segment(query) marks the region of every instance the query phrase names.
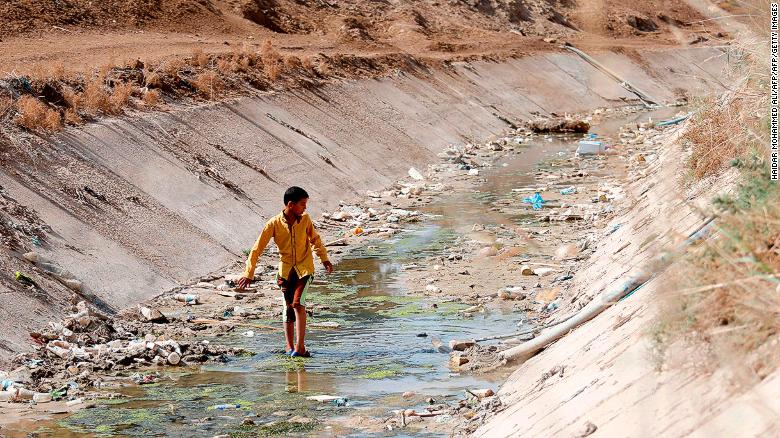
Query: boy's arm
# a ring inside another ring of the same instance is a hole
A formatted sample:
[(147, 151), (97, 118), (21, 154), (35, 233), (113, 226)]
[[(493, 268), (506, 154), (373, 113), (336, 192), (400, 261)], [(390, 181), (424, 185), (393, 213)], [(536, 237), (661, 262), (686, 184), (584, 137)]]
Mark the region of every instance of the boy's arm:
[(246, 262), (246, 266), (243, 277), (251, 281), (254, 277), (254, 273), (259, 256), (264, 250), (270, 241), (271, 237), (273, 237), (274, 228), (273, 223), (269, 221), (264, 227), (261, 233), (255, 243), (250, 253)]
[[(321, 239), (321, 238), (317, 231), (314, 228), (313, 223), (310, 219), (307, 228), (307, 232), (309, 239), (310, 243), (313, 247), (318, 257), (326, 267), (329, 271), (332, 270), (332, 266), (330, 262), (328, 257), (327, 250)], [(327, 267), (331, 266), (330, 268)]]

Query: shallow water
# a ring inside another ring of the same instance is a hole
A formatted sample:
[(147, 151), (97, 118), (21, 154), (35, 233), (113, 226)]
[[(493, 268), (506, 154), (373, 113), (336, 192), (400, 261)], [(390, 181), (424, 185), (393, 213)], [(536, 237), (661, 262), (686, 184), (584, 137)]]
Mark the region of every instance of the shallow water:
[[(307, 302), (327, 306), (308, 319), (310, 323), (334, 321), (342, 325), (336, 329), (311, 329), (306, 337), (313, 359), (292, 359), (280, 354), (284, 345), (283, 333), (254, 330), (254, 337), (244, 337), (245, 328), (211, 340), (256, 351), (257, 355), (178, 374), (166, 373), (161, 383), (122, 390), (134, 397), (84, 410), (55, 424), (43, 424), (39, 432), (61, 436), (91, 434), (106, 436), (209, 436), (234, 430), (243, 416), (254, 413), (258, 423), (280, 419), (272, 415), (277, 410), (319, 419), (344, 417), (359, 412), (381, 416), (393, 408), (409, 406), (400, 396), (405, 390), (440, 399), (462, 397), (464, 388), (498, 387), (508, 372), (483, 375), (453, 374), (448, 367), (448, 355), (434, 350), (431, 340), (435, 335), (445, 343), (450, 339), (476, 338), (515, 331), (523, 316), (520, 312), (486, 312), (464, 320), (457, 312), (467, 306), (446, 300), (414, 296), (404, 279), (404, 271), (426, 263), (427, 257), (447, 254), (453, 239), (476, 223), (518, 223), (523, 217), (510, 217), (487, 208), (493, 200), (511, 196), (511, 189), (533, 182), (534, 168), (545, 160), (574, 152), (576, 138), (553, 137), (549, 140), (539, 137), (534, 142), (482, 172), (485, 181), (477, 192), (451, 195), (422, 210), (442, 216), (424, 224), (414, 226), (388, 240), (378, 241), (351, 251), (339, 263), (333, 275), (319, 278), (312, 287)], [(332, 425), (327, 429), (283, 431), (283, 435), (346, 435), (358, 432)], [(349, 405), (341, 406), (305, 401), (306, 395), (331, 394), (349, 398)], [(606, 123), (599, 132), (613, 135), (618, 126), (633, 120), (647, 121), (647, 112)], [(219, 404), (241, 404), (239, 409), (221, 411), (210, 408)], [(666, 109), (655, 117), (670, 117), (680, 109)], [(261, 324), (282, 324), (277, 321), (256, 321)]]

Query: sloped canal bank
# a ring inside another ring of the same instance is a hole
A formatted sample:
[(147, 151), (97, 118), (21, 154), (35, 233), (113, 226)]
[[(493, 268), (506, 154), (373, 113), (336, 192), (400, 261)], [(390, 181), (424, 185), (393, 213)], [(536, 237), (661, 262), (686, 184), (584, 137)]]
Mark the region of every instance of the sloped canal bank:
[[(322, 322), (339, 323), (338, 329), (313, 328), (306, 340), (315, 357), (307, 360), (285, 358), (281, 353), (282, 333), (257, 330), (238, 328), (218, 336), (206, 336), (204, 340), (243, 347), (259, 353), (254, 357), (236, 359), (225, 365), (210, 365), (197, 372), (172, 373), (166, 368), (157, 383), (117, 390), (131, 397), (99, 403), (94, 409), (86, 409), (54, 425), (45, 425), (39, 432), (59, 435), (88, 433), (114, 435), (210, 436), (223, 433), (347, 435), (351, 433), (382, 432), (391, 411), (447, 404), (457, 406), (466, 389), (494, 388), (504, 379), (505, 373), (475, 375), (453, 372), (448, 365), (449, 358), (432, 345), (433, 336), (443, 340), (484, 337), (516, 331), (518, 323), (527, 322), (525, 310), (516, 306), (520, 300), (495, 300), (498, 289), (514, 284), (510, 278), (519, 275), (507, 268), (499, 275), (484, 267), (516, 265), (510, 239), (489, 242), (506, 256), (501, 262), (488, 256), (472, 260), (491, 280), (484, 280), (476, 271), (465, 274), (444, 270), (449, 261), (471, 259), (470, 247), (481, 245), (475, 223), (485, 226), (529, 226), (535, 221), (523, 208), (503, 212), (495, 203), (505, 199), (507, 206), (518, 207), (513, 189), (532, 184), (539, 164), (549, 169), (549, 161), (573, 154), (576, 138), (536, 137), (502, 156), (493, 166), (480, 168), (481, 175), (458, 175), (451, 188), (424, 207), (411, 201), (408, 206), (437, 215), (383, 240), (368, 240), (344, 254), (333, 277), (320, 277), (309, 300), (315, 304), (312, 325)], [(447, 435), (451, 427), (447, 413), (415, 424), (402, 433), (420, 432)], [(346, 406), (305, 400), (308, 395), (332, 394), (349, 399)], [(473, 300), (489, 306), (489, 312), (476, 311), (466, 318), (461, 311), (473, 305)], [(474, 296), (450, 292), (453, 279)], [(279, 326), (277, 318), (253, 321), (262, 325)], [(246, 416), (255, 424), (236, 429)], [(234, 409), (220, 410), (212, 407), (233, 404)]]

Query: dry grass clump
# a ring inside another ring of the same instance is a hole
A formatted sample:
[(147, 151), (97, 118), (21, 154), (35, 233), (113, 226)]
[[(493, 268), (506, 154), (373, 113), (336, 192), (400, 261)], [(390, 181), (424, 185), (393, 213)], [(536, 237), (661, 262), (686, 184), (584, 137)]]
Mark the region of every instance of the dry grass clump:
[(284, 67), (289, 71), (293, 71), (301, 69), (303, 67), (303, 63), (299, 57), (293, 55), (289, 55), (284, 58)]
[(114, 86), (110, 99), (111, 114), (121, 114), (124, 108), (128, 106), (130, 102), (130, 100), (135, 88), (132, 84), (126, 83), (122, 83)]
[(213, 71), (206, 71), (197, 75), (192, 81), (192, 83), (198, 93), (209, 100), (213, 100), (224, 88), (224, 84), (219, 74)]
[(283, 65), (281, 54), (275, 49), (271, 40), (266, 40), (264, 43), (261, 51), (264, 69), (265, 73), (271, 81), (276, 81), (281, 77)]
[(54, 132), (60, 130), (62, 125), (59, 112), (48, 107), (42, 102), (35, 97), (24, 95), (16, 103), (16, 107), (18, 114), (15, 120), (17, 124), (31, 131), (42, 131)]
[(72, 108), (67, 108), (64, 112), (64, 120), (66, 124), (75, 126), (83, 124), (83, 118), (79, 115), (77, 111)]
[(681, 137), (683, 144), (690, 146), (691, 150), (687, 165), (694, 179), (701, 179), (715, 174), (727, 167), (730, 161), (746, 152), (745, 145), (745, 139), (743, 135), (745, 120), (745, 115), (742, 98), (737, 98), (725, 104), (719, 104), (713, 99), (706, 101)]
[(112, 107), (111, 98), (100, 80), (94, 80), (87, 83), (82, 96), (83, 109), (87, 112), (93, 115), (99, 112), (106, 114), (112, 114)]
[(146, 90), (143, 94), (142, 100), (145, 105), (151, 107), (156, 107), (159, 103), (160, 99), (160, 95), (159, 91), (151, 89), (152, 90)]

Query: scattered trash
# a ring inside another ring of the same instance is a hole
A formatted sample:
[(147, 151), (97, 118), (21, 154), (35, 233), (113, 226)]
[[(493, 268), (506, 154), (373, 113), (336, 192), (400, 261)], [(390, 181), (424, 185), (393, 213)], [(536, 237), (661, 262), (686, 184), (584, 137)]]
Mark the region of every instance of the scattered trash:
[(248, 337), (250, 338), (255, 336), (255, 332), (250, 330), (249, 331), (245, 331), (243, 334), (243, 336)]
[(577, 192), (577, 188), (573, 186), (572, 186), (560, 190), (560, 194), (563, 195), (569, 195), (576, 194)]
[(473, 176), (478, 176), (479, 174), (479, 170), (475, 168), (473, 168), (468, 171), (468, 175)]
[(540, 210), (545, 203), (545, 201), (539, 192), (535, 192), (533, 196), (523, 198), (523, 203), (531, 204), (532, 208), (535, 210)]
[(359, 227), (356, 227), (352, 232), (352, 234), (357, 236), (358, 235), (362, 234), (364, 232), (363, 228)]

